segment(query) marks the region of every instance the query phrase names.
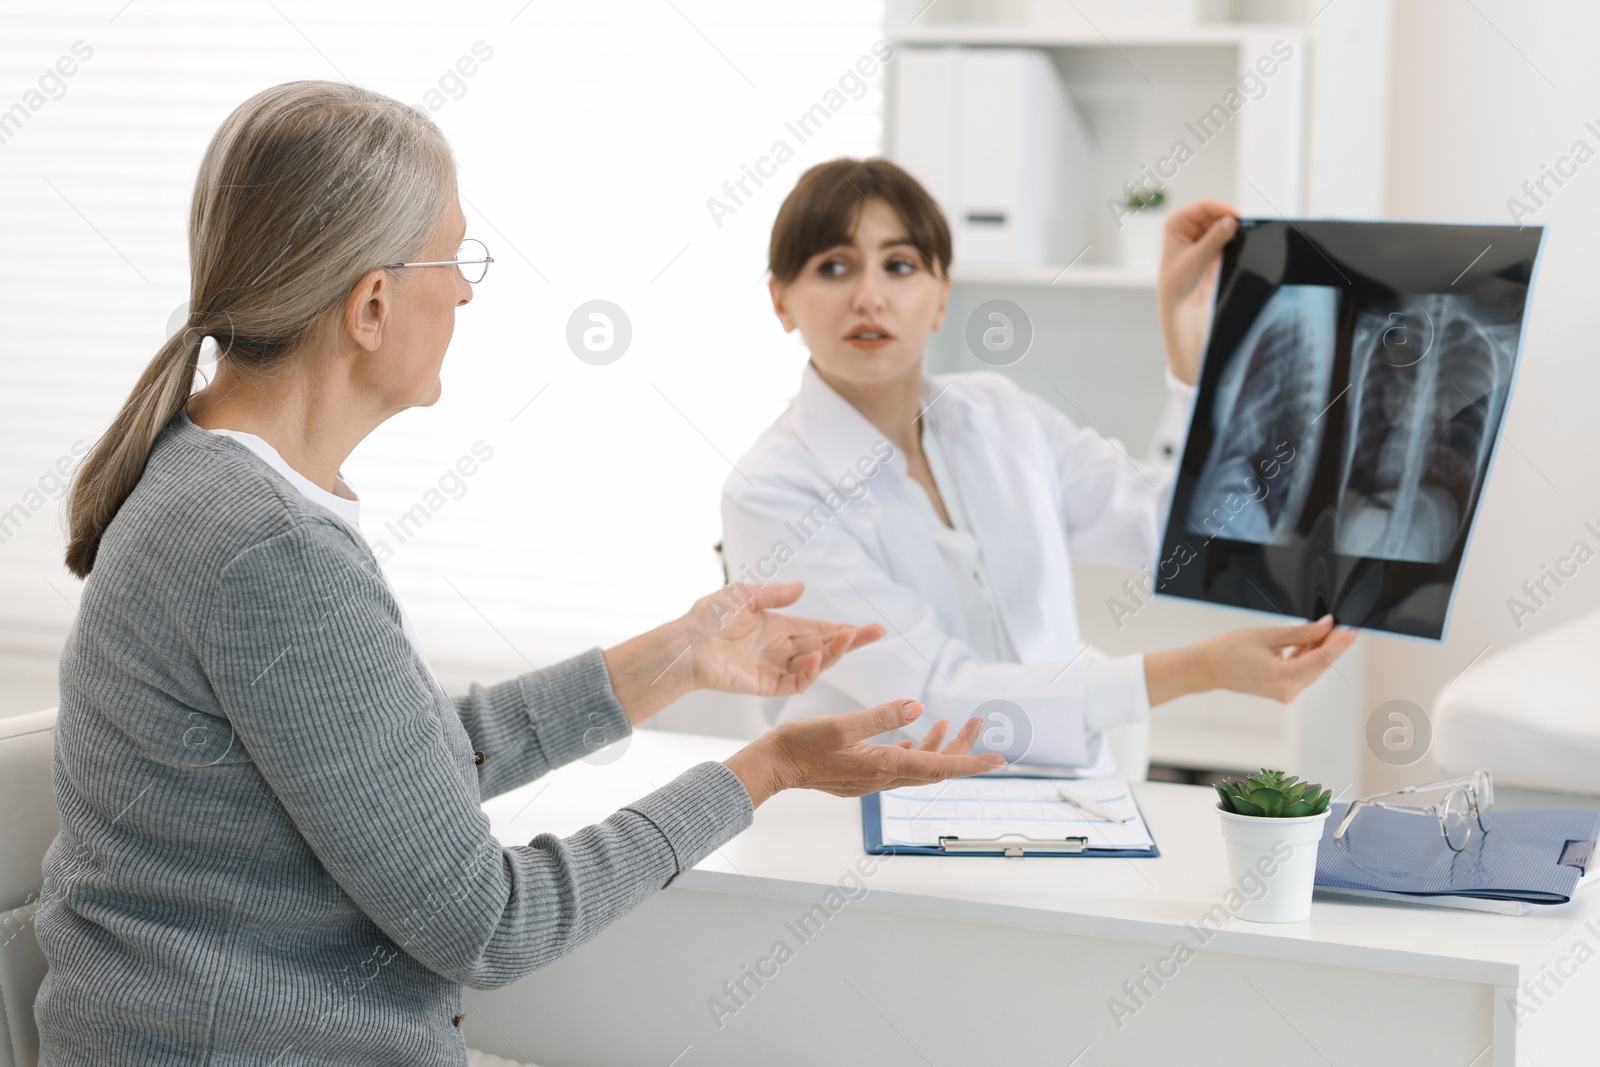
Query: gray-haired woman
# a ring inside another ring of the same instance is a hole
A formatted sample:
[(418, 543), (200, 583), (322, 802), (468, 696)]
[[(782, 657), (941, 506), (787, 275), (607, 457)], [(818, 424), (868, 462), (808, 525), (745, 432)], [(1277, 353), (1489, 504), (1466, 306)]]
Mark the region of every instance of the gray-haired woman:
[[(190, 323), (159, 351), (73, 485), (67, 565), (88, 583), (62, 658), (54, 779), (63, 825), (47, 856), (36, 932), (50, 967), (36, 1005), (44, 1064), (464, 1064), (461, 986), (500, 987), (574, 949), (751, 823), (753, 809), (781, 788), (808, 786), (844, 795), (986, 771), (998, 758), (969, 755), (976, 719), (941, 750), (942, 729), (916, 749), (865, 742), (922, 712), (914, 701), (784, 724), (722, 763), (707, 762), (580, 833), (500, 847), (480, 803), (584, 754), (698, 686), (775, 696), (800, 690), (840, 656), (883, 632), (772, 613), (800, 596), (799, 585), (730, 586), (656, 631), (453, 699), (440, 690), (356, 523), (358, 500), (338, 471), (354, 446), (394, 413), (434, 402), (456, 309), (472, 298), (463, 239), (452, 152), (425, 115), (377, 93), (334, 82), (291, 82), (252, 96), (221, 125), (200, 166), (190, 220)], [(222, 353), (213, 382), (191, 397), (200, 339), (211, 336)]]

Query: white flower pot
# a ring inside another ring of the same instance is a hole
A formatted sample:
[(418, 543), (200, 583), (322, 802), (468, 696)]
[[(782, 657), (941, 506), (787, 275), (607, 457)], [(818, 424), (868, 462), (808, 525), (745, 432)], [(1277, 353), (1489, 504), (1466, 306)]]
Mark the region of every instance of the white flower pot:
[(1166, 207), (1152, 208), (1147, 207), (1130, 213), (1121, 218), (1117, 233), (1119, 262), (1122, 269), (1154, 278), (1158, 271), (1164, 244), (1164, 230), (1168, 213)]
[(1318, 847), (1329, 812), (1298, 818), (1273, 818), (1242, 816), (1219, 808), (1222, 832), (1226, 843), (1231, 886), (1245, 901), (1234, 913), (1238, 918), (1256, 922), (1296, 922), (1309, 919)]

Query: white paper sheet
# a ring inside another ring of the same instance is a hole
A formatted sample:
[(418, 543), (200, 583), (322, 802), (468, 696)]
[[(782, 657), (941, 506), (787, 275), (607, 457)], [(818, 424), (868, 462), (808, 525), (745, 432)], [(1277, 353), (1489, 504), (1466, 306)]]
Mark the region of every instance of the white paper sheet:
[(1119, 816), (1131, 817), (1126, 823), (1110, 822), (1088, 815), (1062, 798), (1054, 780), (979, 776), (889, 791), (881, 795), (880, 812), (882, 838), (886, 844), (936, 846), (940, 836), (955, 836), (964, 839), (990, 839), (1011, 833), (1041, 840), (1085, 836), (1088, 849), (1150, 849), (1154, 844), (1124, 778), (1077, 778), (1063, 784), (1076, 795), (1095, 802)]

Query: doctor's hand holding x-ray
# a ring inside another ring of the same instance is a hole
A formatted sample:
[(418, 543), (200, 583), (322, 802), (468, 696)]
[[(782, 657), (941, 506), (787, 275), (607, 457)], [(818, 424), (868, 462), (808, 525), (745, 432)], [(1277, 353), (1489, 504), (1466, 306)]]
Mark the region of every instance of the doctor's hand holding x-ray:
[(1158, 309), (1169, 368), (1184, 385), (1193, 386), (1197, 380), (1219, 265), (1219, 253), (1238, 227), (1235, 210), (1222, 202), (1208, 199), (1192, 203), (1174, 212), (1165, 227), (1163, 252), (1157, 282)]
[[(1221, 688), (1289, 702), (1324, 672), (1357, 636), (1326, 617), (1315, 622), (1236, 630), (1188, 646), (1113, 658), (1085, 645), (1078, 631), (1071, 568), (1073, 560), (1139, 569), (1155, 558), (1175, 464), (1132, 461), (1118, 446), (1000, 374), (984, 371), (929, 376), (922, 367), (927, 338), (945, 323), (951, 236), (938, 206), (914, 178), (887, 160), (841, 159), (808, 170), (779, 211), (769, 251), (773, 308), (786, 332), (798, 331), (810, 353), (796, 399), (741, 460), (723, 488), (724, 561), (732, 581), (805, 581), (796, 610), (821, 618), (867, 618), (885, 625), (887, 637), (842, 659), (804, 693), (767, 703), (773, 719), (804, 718), (911, 696), (931, 713), (890, 735), (905, 745), (924, 740), (933, 720), (962, 721), (999, 701), (1025, 718), (1023, 743), (999, 747), (1010, 759), (1114, 771), (1104, 731), (1146, 719), (1150, 707), (1188, 694)], [(1232, 207), (1207, 199), (1176, 210), (1167, 221), (1157, 295), (1171, 389), (1192, 402), (1221, 249), (1237, 227)]]

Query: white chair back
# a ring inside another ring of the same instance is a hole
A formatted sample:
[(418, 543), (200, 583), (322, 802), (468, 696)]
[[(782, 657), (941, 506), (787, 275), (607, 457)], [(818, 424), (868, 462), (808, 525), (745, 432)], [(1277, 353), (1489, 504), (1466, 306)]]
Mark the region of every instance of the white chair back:
[(33, 916), (41, 888), (43, 855), (60, 828), (51, 780), (51, 762), (56, 710), (50, 710), (0, 719), (0, 1007), (0, 1067), (37, 1067), (38, 1039), (32, 1006), (47, 968), (33, 932)]

